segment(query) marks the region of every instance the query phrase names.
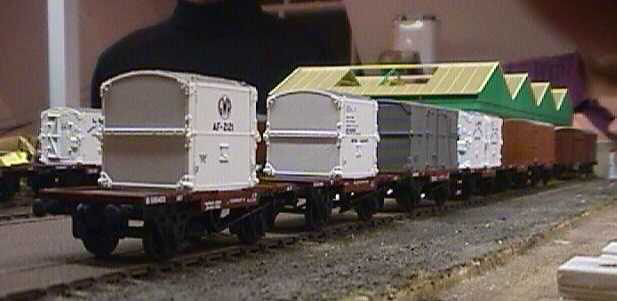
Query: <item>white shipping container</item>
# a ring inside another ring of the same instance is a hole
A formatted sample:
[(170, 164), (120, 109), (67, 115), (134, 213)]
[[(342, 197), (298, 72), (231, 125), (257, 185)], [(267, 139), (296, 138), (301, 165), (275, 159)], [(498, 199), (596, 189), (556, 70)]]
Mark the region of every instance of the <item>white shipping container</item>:
[(372, 177), (377, 174), (377, 145), (379, 141), (377, 122), (378, 103), (367, 98), (320, 91), (296, 91), (270, 96), (267, 102), (268, 110), (266, 129), (263, 135), (267, 145), (267, 161), (263, 173), (276, 177), (295, 177), (299, 180), (313, 178), (333, 178), (354, 179)]
[(38, 139), (40, 144), (38, 154), (38, 158), (40, 162), (46, 165), (62, 166), (79, 165), (88, 165), (97, 166), (101, 165), (101, 153), (100, 142), (103, 119), (101, 110), (93, 109), (77, 109), (65, 107), (55, 107), (46, 110), (41, 113), (41, 125)]
[(101, 89), (105, 119), (103, 135), (103, 165), (99, 184), (104, 187), (139, 187), (164, 188), (193, 191), (237, 190), (254, 186), (258, 183), (255, 167), (256, 144), (259, 139), (256, 122), (257, 91), (254, 87), (238, 82), (193, 74), (161, 71), (137, 71), (118, 76), (104, 83)]
[(458, 130), (459, 139), (458, 142), (458, 152), (459, 168), (463, 169), (465, 168), (474, 169), (498, 167), (501, 166), (501, 149), (503, 144), (502, 135), (502, 119), (477, 112), (462, 111), (459, 113)]

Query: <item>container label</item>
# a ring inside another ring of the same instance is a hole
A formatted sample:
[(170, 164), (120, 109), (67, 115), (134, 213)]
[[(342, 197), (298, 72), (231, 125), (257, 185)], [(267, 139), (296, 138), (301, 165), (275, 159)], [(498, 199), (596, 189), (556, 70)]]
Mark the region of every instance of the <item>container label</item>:
[(232, 122), (227, 122), (217, 121), (213, 123), (213, 124), (212, 130), (214, 131), (233, 132), (234, 130), (234, 123)]
[(213, 131), (234, 132), (234, 125), (233, 121), (226, 121), (230, 118), (232, 110), (232, 102), (231, 98), (226, 95), (223, 95), (219, 98), (217, 107), (219, 115), (222, 121), (215, 121), (213, 124), (212, 129)]
[(359, 127), (358, 122), (356, 117), (357, 107), (349, 104), (348, 103), (345, 107), (345, 134), (348, 135), (359, 135)]
[(146, 199), (146, 205), (153, 205), (166, 203), (166, 197), (161, 195), (159, 196), (148, 196)]

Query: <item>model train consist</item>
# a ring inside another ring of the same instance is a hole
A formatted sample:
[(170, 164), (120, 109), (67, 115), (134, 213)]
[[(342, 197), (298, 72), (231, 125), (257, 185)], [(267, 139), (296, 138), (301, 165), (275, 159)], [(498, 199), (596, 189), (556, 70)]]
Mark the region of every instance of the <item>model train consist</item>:
[(7, 147), (12, 150), (8, 155), (7, 162), (0, 163), (0, 201), (10, 200), (20, 188), (22, 180), (26, 180), (34, 192), (38, 193), (41, 188), (95, 185), (99, 176), (101, 161), (100, 135), (103, 123), (101, 110), (91, 109), (78, 109), (63, 107), (54, 107), (41, 112), (40, 128), (38, 138), (30, 140), (23, 137), (8, 138), (15, 141), (12, 146)]
[[(507, 81), (497, 63), (419, 66), (379, 66), (300, 68), (273, 90), (267, 101), (268, 115), (258, 127), (255, 108), (257, 97), (256, 89), (243, 83), (191, 74), (160, 71), (136, 71), (110, 79), (102, 85), (104, 125), (102, 132), (102, 169), (97, 187), (53, 188), (43, 190), (34, 205), (37, 212), (72, 215), (74, 236), (82, 240), (87, 250), (98, 256), (108, 256), (123, 237), (142, 238), (145, 253), (157, 259), (170, 258), (187, 242), (227, 229), (245, 243), (254, 243), (273, 225), (279, 212), (304, 213), (306, 229), (317, 230), (328, 222), (334, 208), (342, 212), (354, 209), (362, 220), (368, 220), (382, 208), (386, 197), (395, 198), (402, 210), (411, 210), (422, 200), (432, 200), (439, 206), (450, 198), (467, 198), (473, 194), (495, 192), (549, 180), (557, 172), (589, 172), (594, 162), (591, 152), (595, 136), (570, 128), (554, 128), (554, 124), (568, 125), (572, 118), (566, 91), (557, 106), (548, 86), (533, 90), (526, 76)], [(576, 140), (580, 148), (562, 155), (556, 146), (570, 141)], [(410, 68), (433, 71), (429, 74), (408, 73)], [(143, 220), (143, 226), (129, 225), (130, 220)]]

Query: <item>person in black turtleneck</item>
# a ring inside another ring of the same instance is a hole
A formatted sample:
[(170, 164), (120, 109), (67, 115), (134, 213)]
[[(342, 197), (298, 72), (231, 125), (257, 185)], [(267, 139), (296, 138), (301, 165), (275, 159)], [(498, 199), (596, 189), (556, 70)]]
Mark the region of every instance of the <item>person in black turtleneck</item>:
[(197, 73), (210, 76), (215, 76), (247, 82), (257, 87), (259, 91), (258, 112), (265, 113), (265, 97), (272, 88), (299, 65), (312, 65), (324, 62), (324, 51), (317, 39), (312, 38), (300, 29), (287, 27), (285, 22), (262, 12), (257, 0), (179, 0), (173, 15), (162, 23), (135, 32), (122, 39), (103, 52), (98, 60), (92, 80), (92, 107), (101, 108), (99, 89), (102, 82), (119, 74), (133, 70), (156, 69)]

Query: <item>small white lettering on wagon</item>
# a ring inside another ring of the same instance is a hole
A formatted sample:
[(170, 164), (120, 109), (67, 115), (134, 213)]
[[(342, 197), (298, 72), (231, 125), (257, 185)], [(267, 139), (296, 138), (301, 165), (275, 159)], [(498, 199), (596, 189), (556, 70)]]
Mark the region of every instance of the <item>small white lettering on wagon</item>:
[(146, 205), (150, 205), (161, 204), (166, 203), (166, 197), (161, 195), (159, 196), (148, 196), (146, 199)]

